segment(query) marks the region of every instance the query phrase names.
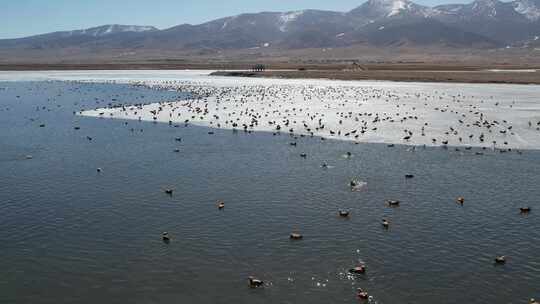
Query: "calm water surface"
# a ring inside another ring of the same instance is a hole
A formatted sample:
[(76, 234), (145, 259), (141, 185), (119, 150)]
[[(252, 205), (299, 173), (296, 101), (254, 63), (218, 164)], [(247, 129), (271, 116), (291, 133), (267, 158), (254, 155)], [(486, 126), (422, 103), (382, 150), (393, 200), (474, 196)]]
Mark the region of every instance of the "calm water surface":
[[(540, 298), (540, 152), (527, 150), (522, 154), (487, 151), (480, 157), (475, 150), (459, 152), (437, 148), (412, 150), (408, 147), (353, 143), (299, 137), (297, 148), (289, 145), (292, 140), (288, 135), (274, 136), (270, 133), (237, 134), (221, 129), (210, 135), (204, 127), (179, 127), (143, 122), (78, 117), (72, 112), (113, 103), (142, 103), (176, 99), (180, 94), (112, 84), (79, 84), (63, 82), (6, 82), (0, 84), (0, 303), (357, 303), (355, 288), (366, 288), (378, 303), (526, 303), (530, 297)], [(352, 279), (345, 271), (359, 262), (367, 264), (367, 273)], [(246, 278), (252, 274), (270, 284), (264, 289), (249, 289)], [(351, 192), (347, 185), (352, 177), (368, 183), (362, 192)], [(495, 266), (492, 259), (499, 254), (508, 256), (507, 265)], [(293, 230), (303, 233), (304, 240), (292, 242), (288, 237)], [(337, 216), (338, 209), (351, 209), (351, 218), (344, 219)], [(400, 199), (401, 207), (387, 208), (386, 199)], [(169, 245), (160, 240), (162, 230), (173, 235)], [(527, 217), (518, 213), (521, 206), (531, 206), (533, 210)], [(392, 222), (389, 230), (381, 227), (383, 216)], [(226, 208), (218, 212), (215, 201), (225, 200)], [(464, 207), (454, 203), (457, 196), (466, 197)], [(162, 192), (164, 188), (176, 189), (172, 197)], [(414, 174), (416, 178), (405, 180), (404, 174)], [(319, 165), (325, 161), (331, 166), (326, 170)], [(348, 150), (354, 155), (349, 159), (343, 156)], [(299, 155), (303, 151), (309, 155), (304, 160)]]

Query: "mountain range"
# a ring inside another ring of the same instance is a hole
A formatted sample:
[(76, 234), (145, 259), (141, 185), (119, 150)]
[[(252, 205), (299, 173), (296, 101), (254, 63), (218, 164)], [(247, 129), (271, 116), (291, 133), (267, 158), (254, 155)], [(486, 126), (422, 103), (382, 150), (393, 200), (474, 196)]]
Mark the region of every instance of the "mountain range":
[(104, 50), (111, 49), (134, 50), (221, 50), (279, 48), (284, 49), (335, 48), (362, 45), (375, 47), (430, 46), (453, 48), (471, 48), (488, 49), (506, 47), (534, 48), (540, 45), (540, 0), (516, 0), (509, 2), (494, 0), (477, 0), (468, 4), (449, 4), (432, 7), (420, 5), (408, 0), (369, 0), (358, 7), (348, 12), (339, 12), (307, 9), (299, 11), (250, 13), (227, 17), (196, 25), (184, 24), (161, 30), (151, 26), (108, 25), (87, 29), (52, 33), (22, 38), (0, 40), (0, 52), (16, 54), (20, 50), (50, 50), (71, 49)]

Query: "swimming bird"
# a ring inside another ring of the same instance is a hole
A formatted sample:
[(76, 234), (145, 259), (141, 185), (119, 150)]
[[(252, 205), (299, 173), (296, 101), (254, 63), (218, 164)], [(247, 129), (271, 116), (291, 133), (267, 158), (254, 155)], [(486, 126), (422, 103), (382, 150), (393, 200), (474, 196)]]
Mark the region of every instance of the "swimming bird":
[(521, 213), (529, 213), (531, 211), (531, 207), (521, 207), (520, 210)]
[(462, 197), (458, 197), (456, 200), (456, 202), (462, 205), (464, 204), (464, 198)]
[(164, 242), (168, 242), (170, 241), (170, 237), (168, 233), (169, 232), (163, 232), (162, 235), (162, 239)]
[(385, 228), (389, 228), (389, 221), (387, 219), (383, 219), (382, 222), (383, 227)]
[(174, 190), (172, 189), (166, 189), (163, 191), (167, 194), (172, 195)]
[(398, 200), (387, 200), (387, 204), (392, 207), (395, 207), (400, 205), (400, 201)]
[(96, 169), (98, 173), (102, 172), (102, 169), (100, 168), (98, 168)]
[(299, 233), (291, 233), (290, 235), (290, 239), (297, 240), (299, 240), (303, 238), (303, 236)]
[(357, 288), (357, 294), (358, 298), (362, 299), (363, 300), (368, 299), (369, 297), (368, 293), (362, 289), (361, 288)]
[(264, 282), (261, 280), (254, 278), (256, 277), (251, 276), (249, 277), (248, 278), (249, 282), (249, 286), (252, 288), (255, 288), (264, 286)]
[(361, 264), (353, 268), (349, 269), (349, 273), (354, 274), (364, 274), (366, 271), (366, 269), (365, 265)]
[(406, 179), (410, 179), (414, 178), (414, 175), (412, 174), (406, 174), (405, 177)]
[(494, 259), (496, 264), (505, 264), (506, 262), (506, 256), (498, 256)]
[(350, 211), (342, 210), (339, 211), (339, 216), (342, 217), (348, 217), (350, 215)]
[(219, 200), (218, 203), (218, 209), (220, 209), (220, 210), (224, 208), (225, 206), (224, 202), (221, 200)]

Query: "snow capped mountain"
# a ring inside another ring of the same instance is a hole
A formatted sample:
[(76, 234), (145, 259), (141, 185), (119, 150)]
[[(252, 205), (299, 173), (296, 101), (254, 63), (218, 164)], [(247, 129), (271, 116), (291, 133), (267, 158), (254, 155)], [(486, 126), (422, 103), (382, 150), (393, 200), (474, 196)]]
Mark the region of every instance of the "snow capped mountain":
[(44, 49), (79, 48), (91, 48), (132, 49), (147, 48), (169, 50), (185, 49), (190, 50), (200, 50), (278, 48), (300, 49), (309, 48), (343, 47), (362, 44), (389, 47), (405, 45), (430, 45), (460, 47), (500, 47), (528, 41), (533, 37), (540, 36), (540, 0), (512, 0), (512, 2), (503, 2), (499, 0), (476, 0), (467, 4), (449, 4), (432, 7), (417, 4), (410, 0), (368, 0), (360, 6), (348, 12), (338, 12), (308, 9), (300, 11), (248, 13), (222, 18), (197, 25), (183, 24), (167, 29), (159, 30), (151, 26), (120, 25), (114, 24), (79, 30), (52, 33), (17, 39), (0, 40), (0, 48), (40, 50)]
[(382, 18), (388, 18), (396, 16), (407, 16), (426, 17), (432, 14), (432, 9), (428, 7), (416, 4), (414, 2), (407, 0), (369, 0), (359, 7), (351, 11), (349, 14), (374, 20)]

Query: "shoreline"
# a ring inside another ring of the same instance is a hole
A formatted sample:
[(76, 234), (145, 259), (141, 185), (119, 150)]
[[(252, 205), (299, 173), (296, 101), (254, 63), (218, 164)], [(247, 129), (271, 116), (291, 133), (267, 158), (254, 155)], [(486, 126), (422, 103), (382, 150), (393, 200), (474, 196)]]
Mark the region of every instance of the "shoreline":
[(425, 70), (389, 70), (345, 71), (316, 70), (310, 71), (272, 71), (259, 72), (220, 71), (209, 74), (211, 76), (234, 77), (263, 78), (292, 79), (321, 79), (351, 81), (380, 81), (413, 82), (450, 83), (481, 84), (507, 84), (540, 85), (540, 72), (537, 70), (533, 72), (516, 72), (515, 70), (501, 71), (447, 71)]
[(203, 63), (195, 62), (191, 63), (167, 62), (158, 63), (79, 63), (75, 64), (67, 63), (50, 64), (46, 63), (0, 63), (0, 71), (12, 72), (17, 71), (62, 71), (135, 70), (145, 71), (150, 70), (195, 70), (215, 71), (212, 76), (293, 79), (365, 80), (409, 82), (462, 83), (525, 84), (540, 84), (540, 66), (535, 65), (487, 64), (472, 64), (461, 63), (457, 64), (443, 63), (434, 64), (412, 63), (369, 63), (354, 66), (346, 63), (334, 64), (315, 63), (309, 64), (278, 62), (271, 63), (266, 66), (268, 70), (261, 72), (254, 72), (248, 71), (254, 63), (248, 62)]

